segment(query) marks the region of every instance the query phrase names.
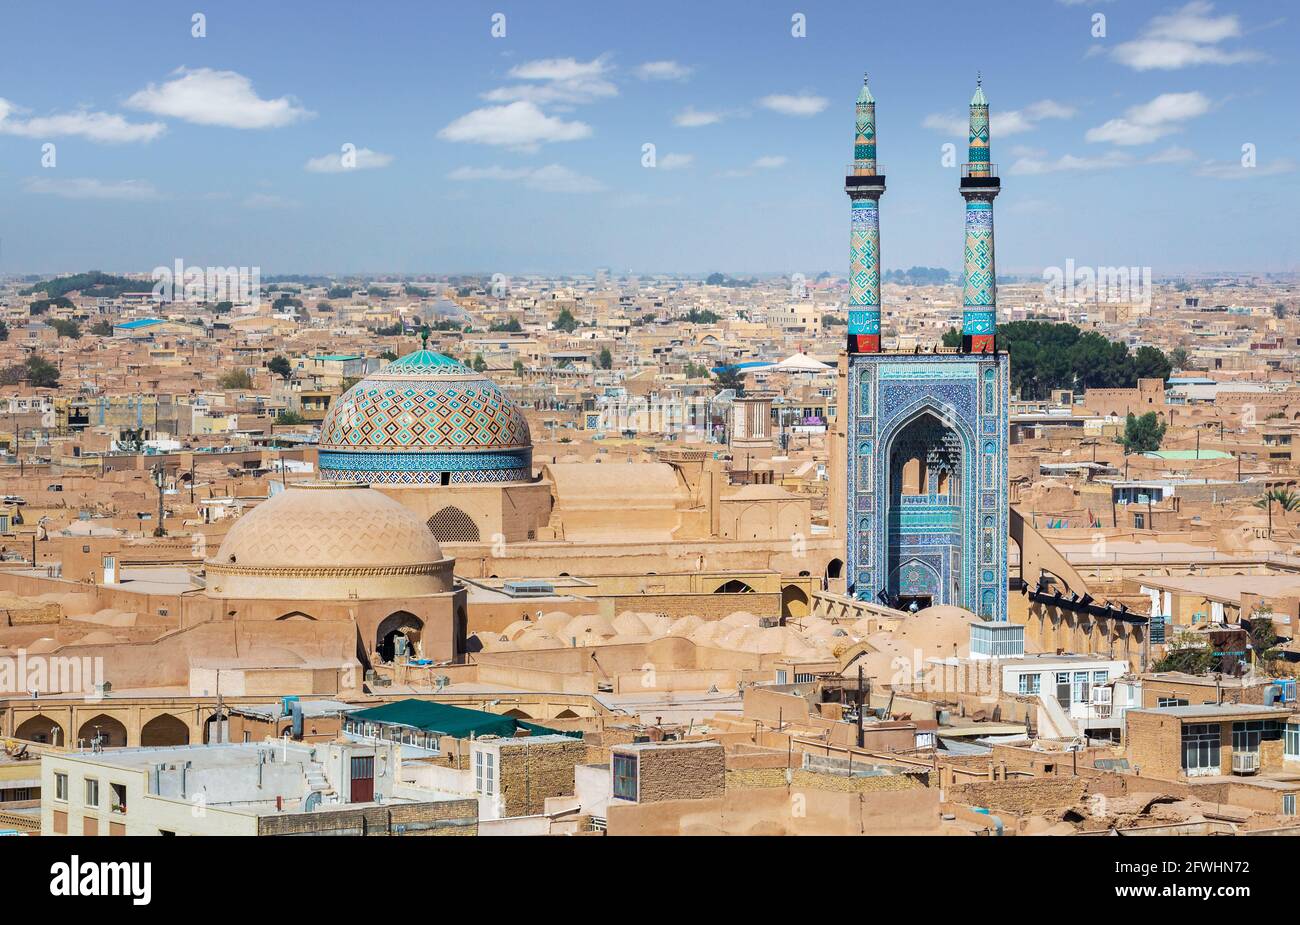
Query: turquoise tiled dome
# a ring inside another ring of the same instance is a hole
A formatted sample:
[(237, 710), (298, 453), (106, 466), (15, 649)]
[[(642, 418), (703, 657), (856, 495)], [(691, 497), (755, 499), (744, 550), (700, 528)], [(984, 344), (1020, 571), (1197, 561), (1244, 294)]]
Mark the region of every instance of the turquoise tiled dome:
[(331, 407), (323, 423), (320, 440), (320, 466), (323, 479), (405, 484), (438, 484), (527, 480), (532, 477), (530, 432), (524, 416), (490, 379), (453, 359), (433, 351), (419, 350), (391, 363), (356, 384)]

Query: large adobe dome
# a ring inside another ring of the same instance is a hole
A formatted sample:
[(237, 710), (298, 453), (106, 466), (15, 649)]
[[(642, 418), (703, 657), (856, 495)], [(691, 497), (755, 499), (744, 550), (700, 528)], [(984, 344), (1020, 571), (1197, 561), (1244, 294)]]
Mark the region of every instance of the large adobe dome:
[(423, 349), (398, 359), (359, 382), (332, 405), (322, 425), (319, 458), (322, 479), (398, 484), (444, 484), (470, 482), (526, 481), (532, 478), (532, 447), (528, 424), (519, 409), (487, 377), (441, 354)]
[(232, 598), (372, 599), (441, 593), (451, 590), (453, 560), (445, 558), (426, 524), (399, 503), (363, 484), (312, 484), (288, 487), (234, 522), (215, 556), (206, 563), (208, 595)]

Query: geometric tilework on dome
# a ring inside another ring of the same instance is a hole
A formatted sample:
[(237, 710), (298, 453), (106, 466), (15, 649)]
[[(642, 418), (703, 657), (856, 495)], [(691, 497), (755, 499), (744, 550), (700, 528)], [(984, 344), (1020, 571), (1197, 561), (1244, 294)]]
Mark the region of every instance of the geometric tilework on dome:
[[(514, 480), (531, 476), (531, 435), (524, 415), (491, 380), (449, 357), (422, 349), (393, 362), (356, 384), (330, 408), (322, 425), (320, 441), (322, 475), (326, 478), (342, 478), (326, 470), (333, 467), (356, 473), (380, 471), (390, 476), (372, 481), (431, 481), (427, 478), (403, 479), (396, 473), (411, 472), (509, 470), (509, 477), (482, 480)], [(352, 467), (344, 464), (350, 453), (367, 457)], [(459, 463), (447, 464), (451, 454), (469, 454)], [(437, 461), (419, 458), (426, 453), (443, 457)], [(464, 476), (457, 481), (479, 480)]]

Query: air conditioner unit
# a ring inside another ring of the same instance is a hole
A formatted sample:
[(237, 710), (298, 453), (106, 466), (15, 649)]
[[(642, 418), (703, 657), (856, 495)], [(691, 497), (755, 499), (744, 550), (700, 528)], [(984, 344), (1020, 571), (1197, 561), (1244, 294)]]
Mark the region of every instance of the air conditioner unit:
[(1258, 773), (1260, 765), (1260, 756), (1258, 752), (1240, 751), (1233, 754), (1233, 773), (1245, 775)]

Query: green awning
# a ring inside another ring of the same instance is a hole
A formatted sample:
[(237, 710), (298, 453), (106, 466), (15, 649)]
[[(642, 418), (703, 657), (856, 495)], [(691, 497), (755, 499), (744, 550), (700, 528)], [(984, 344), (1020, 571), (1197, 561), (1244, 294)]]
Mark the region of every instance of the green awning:
[(432, 701), (416, 699), (406, 699), (348, 713), (350, 719), (411, 727), (425, 732), (461, 738), (487, 736), (512, 737), (524, 730), (531, 735), (559, 734), (582, 739), (581, 732), (563, 732), (509, 716)]

